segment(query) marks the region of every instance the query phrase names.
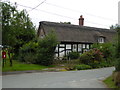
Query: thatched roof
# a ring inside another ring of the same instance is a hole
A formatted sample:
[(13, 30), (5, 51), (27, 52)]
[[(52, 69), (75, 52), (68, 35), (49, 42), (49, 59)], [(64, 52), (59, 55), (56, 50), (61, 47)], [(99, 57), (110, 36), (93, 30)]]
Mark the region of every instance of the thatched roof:
[(97, 43), (98, 37), (102, 36), (103, 37), (105, 38), (105, 42), (109, 42), (112, 41), (116, 33), (114, 30), (106, 29), (91, 27), (83, 26), (75, 25), (67, 24), (59, 23), (51, 22), (44, 21), (40, 22), (40, 23), (38, 31), (38, 35), (40, 35), (40, 30), (43, 29), (45, 34), (47, 34), (52, 30), (54, 30), (55, 31), (57, 35), (58, 41), (63, 42), (72, 42), (87, 43)]

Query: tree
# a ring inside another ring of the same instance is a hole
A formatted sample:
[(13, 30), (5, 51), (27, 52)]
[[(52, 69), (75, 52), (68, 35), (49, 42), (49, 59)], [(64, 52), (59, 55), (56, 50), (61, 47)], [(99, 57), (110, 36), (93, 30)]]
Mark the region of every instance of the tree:
[(71, 24), (71, 22), (61, 22), (59, 23), (67, 24)]
[(113, 81), (114, 79), (115, 85), (118, 85), (116, 86), (120, 87), (120, 28), (119, 25), (116, 29), (117, 33), (117, 42), (115, 44), (115, 48), (116, 46), (115, 51), (115, 58), (116, 62), (115, 67), (115, 73), (114, 71), (112, 77), (113, 75)]
[(14, 16), (17, 11), (15, 6), (11, 6), (10, 3), (2, 3), (2, 43), (4, 47), (5, 45), (9, 46), (8, 53), (9, 59), (10, 57), (10, 63), (11, 61), (10, 66), (12, 66), (12, 60), (10, 56), (10, 53), (13, 49), (14, 44), (15, 46), (16, 41), (17, 41), (15, 37), (15, 33), (12, 28), (13, 27), (11, 22), (13, 18), (11, 17)]
[(115, 49), (116, 53), (115, 56), (117, 61), (116, 64), (115, 68), (116, 66), (116, 71), (120, 71), (120, 27), (118, 27), (116, 28), (117, 32), (117, 37), (116, 50)]
[(116, 30), (116, 28), (120, 25), (116, 24), (115, 25), (111, 25), (110, 28), (111, 29)]
[(11, 64), (12, 67), (12, 59), (10, 55), (11, 52), (17, 55), (18, 55), (19, 48), (23, 45), (31, 40), (35, 37), (35, 27), (31, 21), (29, 17), (29, 16), (25, 10), (20, 11), (20, 13), (17, 9), (17, 6), (15, 5), (11, 5), (9, 2), (7, 3), (2, 2), (2, 43), (4, 47), (5, 45), (8, 46), (8, 50), (9, 54), (8, 54), (10, 58)]
[(15, 33), (14, 29), (13, 31), (13, 26), (11, 22), (13, 20), (12, 16), (15, 16), (15, 14), (17, 11), (15, 6), (11, 6), (10, 3), (2, 3), (2, 43), (5, 47), (5, 45), (12, 46), (14, 46), (16, 42)]
[(114, 51), (113, 49), (114, 53), (113, 51), (112, 54), (114, 57), (112, 58), (114, 58), (116, 62), (115, 67), (116, 71), (120, 71), (120, 27), (117, 23), (116, 25), (111, 25), (110, 29), (112, 29), (116, 31), (117, 33), (115, 42), (113, 43), (114, 47)]
[[(15, 51), (16, 54), (19, 50), (18, 48), (22, 47), (25, 43), (27, 43), (33, 39), (35, 38), (35, 26), (33, 26), (33, 24), (30, 19), (29, 16), (25, 10), (22, 10), (22, 11), (16, 14), (16, 18), (15, 21), (13, 21), (14, 26), (15, 24), (14, 28), (15, 26), (14, 30), (17, 30), (16, 34), (17, 42), (15, 46), (14, 45)], [(17, 23), (17, 24), (14, 23), (18, 22)]]

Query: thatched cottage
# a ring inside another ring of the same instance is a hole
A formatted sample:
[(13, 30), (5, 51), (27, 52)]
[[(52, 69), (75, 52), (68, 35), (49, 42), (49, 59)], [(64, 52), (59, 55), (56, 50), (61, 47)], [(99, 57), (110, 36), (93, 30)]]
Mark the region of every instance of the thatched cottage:
[(46, 35), (52, 30), (56, 30), (55, 31), (57, 35), (58, 40), (60, 43), (60, 44), (56, 46), (56, 51), (55, 49), (56, 57), (59, 57), (66, 56), (69, 52), (74, 51), (81, 53), (83, 53), (85, 49), (86, 50), (90, 49), (91, 45), (94, 43), (102, 43), (111, 42), (113, 39), (116, 33), (114, 30), (99, 28), (84, 26), (83, 27), (84, 22), (84, 18), (81, 16), (80, 15), (79, 21), (79, 25), (66, 24), (62, 23), (51, 22), (43, 21), (39, 23), (38, 34), (39, 37), (42, 38)]

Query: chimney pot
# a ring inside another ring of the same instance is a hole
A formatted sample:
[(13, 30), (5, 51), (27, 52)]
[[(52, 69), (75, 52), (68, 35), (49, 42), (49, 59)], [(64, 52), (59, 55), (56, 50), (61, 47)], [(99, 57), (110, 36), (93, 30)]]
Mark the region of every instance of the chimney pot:
[(84, 19), (82, 15), (81, 15), (79, 19), (79, 25), (82, 26), (84, 25)]

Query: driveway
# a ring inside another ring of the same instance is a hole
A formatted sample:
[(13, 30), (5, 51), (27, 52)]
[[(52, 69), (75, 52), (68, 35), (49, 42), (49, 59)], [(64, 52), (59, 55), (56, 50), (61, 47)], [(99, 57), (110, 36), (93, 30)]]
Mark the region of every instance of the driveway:
[(33, 73), (29, 73), (13, 75), (4, 75), (2, 78), (2, 84), (3, 88), (106, 88), (106, 85), (103, 83), (102, 82), (103, 79), (111, 75), (114, 70), (114, 67), (109, 67), (111, 68), (105, 68), (90, 70), (73, 71), (59, 72), (45, 72)]

